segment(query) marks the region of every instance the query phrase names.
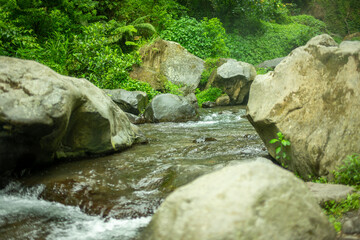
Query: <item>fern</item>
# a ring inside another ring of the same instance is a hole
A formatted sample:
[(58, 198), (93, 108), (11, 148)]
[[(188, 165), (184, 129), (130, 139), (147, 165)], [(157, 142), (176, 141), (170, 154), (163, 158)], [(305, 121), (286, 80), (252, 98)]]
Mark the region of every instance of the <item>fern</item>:
[[(139, 18), (132, 22), (128, 25), (121, 25), (117, 22), (114, 21), (110, 23), (112, 24), (114, 28), (111, 33), (111, 37), (109, 38), (109, 42), (112, 43), (118, 43), (128, 45), (136, 45), (134, 41), (139, 39), (139, 36), (134, 36), (135, 33), (140, 36), (149, 37), (156, 33), (156, 29), (153, 25), (149, 23), (145, 23), (144, 21), (147, 16), (144, 16)], [(128, 43), (131, 42), (131, 44), (125, 44)]]
[(145, 37), (149, 37), (156, 33), (156, 29), (155, 28), (152, 24), (148, 23), (138, 23), (140, 24), (135, 24), (134, 26), (137, 30), (139, 34), (145, 36)]

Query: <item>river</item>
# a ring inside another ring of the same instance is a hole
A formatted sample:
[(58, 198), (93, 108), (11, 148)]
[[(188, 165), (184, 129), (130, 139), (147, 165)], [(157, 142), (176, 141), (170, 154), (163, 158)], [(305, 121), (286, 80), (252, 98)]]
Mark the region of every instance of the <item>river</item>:
[(189, 182), (202, 175), (249, 158), (266, 155), (267, 153), (262, 142), (251, 125), (244, 116), (246, 110), (242, 106), (200, 109), (200, 120), (195, 122), (177, 123), (144, 124), (139, 126), (149, 140), (148, 144), (134, 146), (120, 153), (98, 158), (85, 159), (71, 162), (63, 162), (47, 168), (34, 171), (10, 182), (6, 187), (0, 190), (0, 239), (46, 239), (50, 240), (67, 239), (114, 239), (131, 240), (148, 224), (154, 212), (168, 194), (177, 188)]

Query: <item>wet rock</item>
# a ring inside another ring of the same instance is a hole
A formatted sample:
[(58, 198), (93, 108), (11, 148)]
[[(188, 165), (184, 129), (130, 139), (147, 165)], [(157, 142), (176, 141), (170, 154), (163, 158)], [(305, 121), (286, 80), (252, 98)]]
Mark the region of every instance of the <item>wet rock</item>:
[(112, 90), (108, 89), (104, 89), (105, 93), (125, 112), (131, 113), (132, 114), (139, 115), (146, 107), (148, 103), (148, 97), (146, 93), (145, 92), (137, 91), (128, 91), (121, 89), (116, 89)]
[(130, 188), (129, 184), (123, 183), (118, 183), (116, 191), (111, 191), (108, 186), (100, 184), (94, 181), (85, 182), (78, 179), (66, 179), (62, 180), (53, 181), (46, 183), (44, 191), (40, 195), (39, 197), (47, 201), (55, 202), (70, 206), (78, 206), (84, 213), (91, 215), (96, 215), (105, 218), (110, 217), (119, 219), (124, 218), (136, 218), (150, 215), (154, 213), (154, 209), (160, 205), (162, 199), (147, 199), (136, 197), (130, 198), (128, 193)]
[(219, 106), (228, 106), (230, 103), (230, 97), (227, 95), (223, 95), (216, 99), (216, 105)]
[(238, 61), (234, 59), (226, 59), (226, 62), (217, 68), (216, 72), (212, 74), (208, 81), (206, 88), (209, 88), (210, 86), (219, 88), (229, 96), (231, 104), (242, 104), (249, 92), (250, 86), (256, 75), (256, 71), (253, 65), (243, 62)]
[(276, 144), (269, 144), (270, 139), (276, 138), (276, 132), (282, 132), (291, 143), (291, 147), (287, 149), (287, 155), (291, 157), (291, 161), (286, 163), (290, 169), (305, 177), (309, 175), (322, 176), (327, 175), (333, 171), (347, 156), (360, 151), (360, 135), (356, 133), (360, 127), (359, 115), (360, 111), (359, 99), (360, 95), (360, 42), (344, 42), (339, 45), (328, 35), (324, 34), (313, 38), (304, 46), (297, 48), (277, 66), (273, 72), (257, 76), (251, 87), (247, 111), (249, 119), (261, 137), (272, 157), (275, 157)]
[(129, 120), (132, 124), (143, 124), (147, 122), (147, 120), (143, 117), (145, 116), (140, 115), (142, 116), (138, 116), (130, 113), (125, 112), (125, 113)]
[(192, 104), (191, 104), (183, 97), (171, 94), (161, 94), (154, 97), (151, 102), (146, 109), (144, 115), (147, 120), (151, 122), (182, 122), (192, 120), (196, 120), (198, 116), (197, 115), (196, 110)]
[(49, 163), (54, 161), (54, 156), (61, 157), (76, 157), (117, 151), (129, 147), (141, 137), (139, 129), (130, 123), (123, 111), (102, 91), (86, 80), (73, 78), (60, 75), (49, 68), (36, 62), (6, 57), (0, 57), (0, 166), (1, 172), (18, 168), (31, 167), (35, 165)]
[(201, 75), (204, 69), (204, 61), (190, 53), (178, 43), (160, 39), (150, 45), (146, 45), (139, 50), (142, 57), (142, 64), (138, 67), (135, 66), (133, 71), (130, 74), (131, 77), (140, 81), (147, 82), (156, 90), (164, 90), (164, 84), (168, 81), (179, 86), (182, 86), (182, 91), (186, 94), (194, 92), (200, 83)]
[(186, 100), (190, 103), (196, 108), (200, 107), (199, 106), (198, 103), (198, 101), (195, 94), (193, 93), (191, 93), (185, 96)]
[(216, 107), (216, 103), (214, 102), (209, 101), (202, 103), (202, 107), (205, 108), (211, 108)]
[(340, 201), (346, 199), (348, 194), (350, 194), (354, 193), (355, 189), (351, 187), (345, 185), (335, 184), (326, 184), (318, 183), (308, 182), (306, 183), (310, 190), (314, 195), (314, 196), (318, 201), (321, 205), (328, 201)]
[(220, 170), (201, 177), (191, 183), (176, 190), (166, 198), (153, 217), (149, 225), (143, 233), (142, 239), (156, 240), (169, 239), (175, 240), (180, 239), (256, 239), (300, 239), (335, 239), (335, 231), (324, 215), (310, 192), (304, 183), (289, 172), (278, 167), (263, 158), (255, 161), (250, 161), (238, 165), (226, 167)]

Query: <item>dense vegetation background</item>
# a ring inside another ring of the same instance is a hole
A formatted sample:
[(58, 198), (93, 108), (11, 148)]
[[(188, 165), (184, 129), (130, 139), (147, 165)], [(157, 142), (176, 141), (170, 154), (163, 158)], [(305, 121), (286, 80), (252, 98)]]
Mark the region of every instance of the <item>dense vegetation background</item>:
[(334, 36), (337, 41), (341, 41), (346, 35), (360, 31), (360, 7), (357, 0), (187, 0), (21, 0), (0, 0), (0, 55), (12, 56), (27, 59), (32, 59), (44, 64), (62, 74), (85, 78), (102, 88), (123, 88), (129, 90), (142, 90), (153, 96), (157, 93), (147, 84), (130, 79), (128, 72), (134, 64), (140, 64), (140, 58), (137, 50), (143, 45), (159, 37), (178, 42), (192, 53), (206, 60), (210, 65), (218, 57), (229, 57), (254, 64), (270, 59), (285, 56), (293, 49), (304, 44), (315, 35), (322, 33), (328, 33)]

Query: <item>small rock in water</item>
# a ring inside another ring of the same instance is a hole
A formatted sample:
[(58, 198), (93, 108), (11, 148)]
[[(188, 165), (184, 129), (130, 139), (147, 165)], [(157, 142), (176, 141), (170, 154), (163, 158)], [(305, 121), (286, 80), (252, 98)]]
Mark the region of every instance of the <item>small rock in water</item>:
[(255, 139), (258, 137), (256, 135), (250, 134), (246, 134), (242, 137), (248, 139)]
[(233, 112), (225, 110), (226, 111), (220, 111), (219, 114), (225, 114), (230, 115), (228, 114), (233, 114)]
[(201, 138), (200, 138), (193, 140), (193, 143), (200, 143), (213, 141), (217, 141), (218, 140), (212, 137), (203, 137)]
[(215, 102), (207, 101), (208, 102), (204, 102), (202, 105), (203, 108), (212, 108), (216, 106), (216, 103)]

